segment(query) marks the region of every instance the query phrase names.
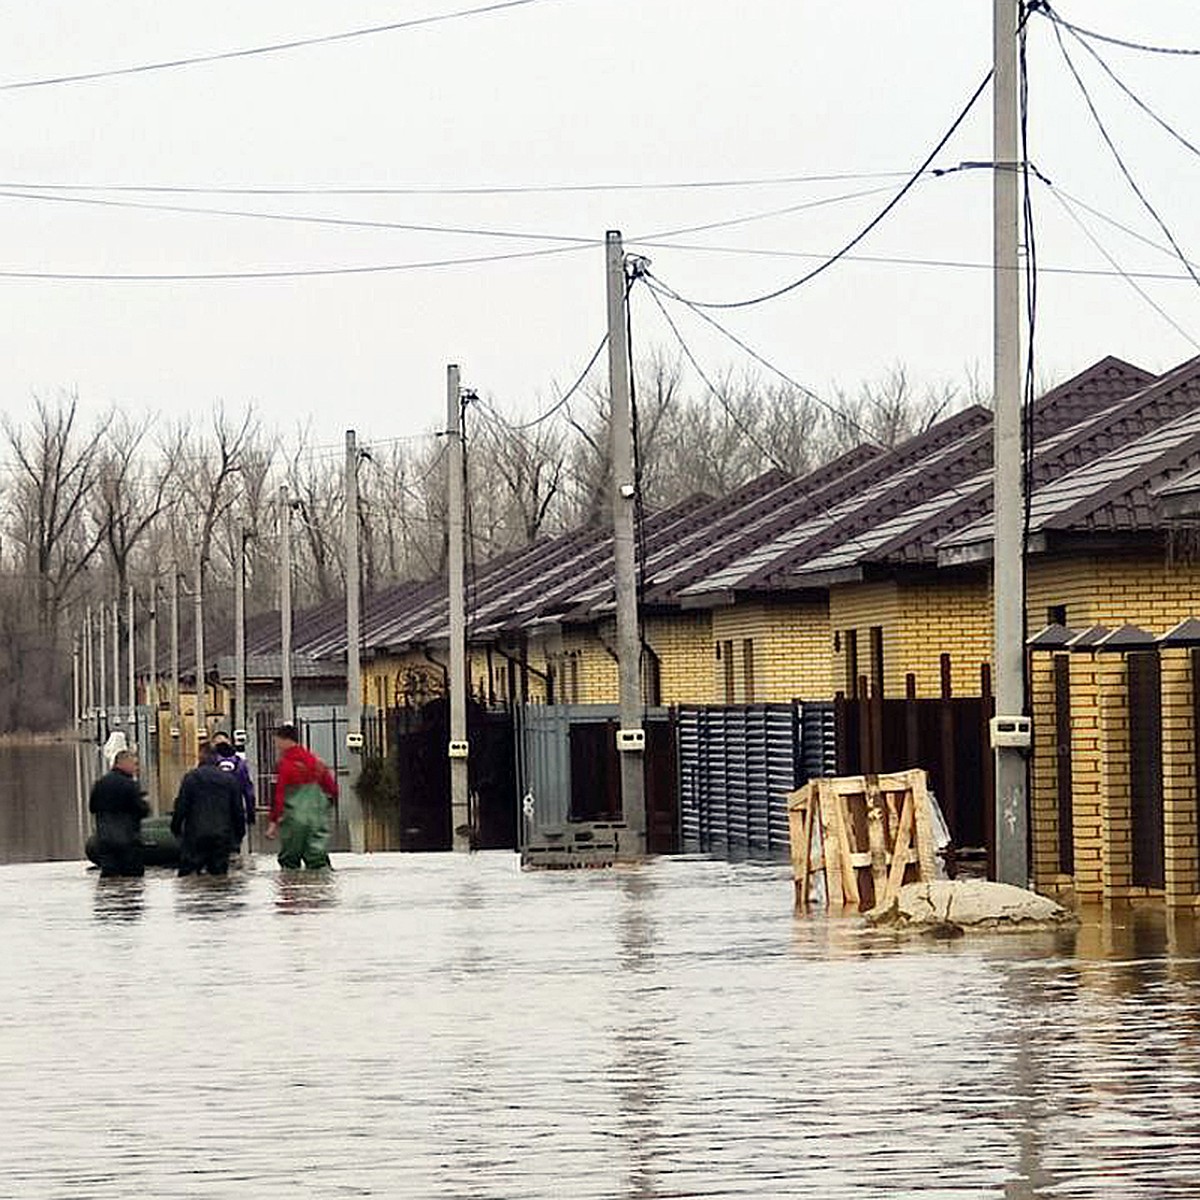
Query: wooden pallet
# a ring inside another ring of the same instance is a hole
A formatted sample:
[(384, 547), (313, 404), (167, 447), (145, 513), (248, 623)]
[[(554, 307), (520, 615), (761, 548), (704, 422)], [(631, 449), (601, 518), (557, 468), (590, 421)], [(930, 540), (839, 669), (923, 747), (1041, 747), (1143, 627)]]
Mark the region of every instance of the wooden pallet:
[(808, 910), (814, 873), (823, 873), (827, 906), (833, 912), (852, 905), (863, 913), (894, 898), (905, 883), (934, 880), (937, 871), (926, 773), (915, 768), (906, 772), (814, 780), (789, 796), (790, 837), (797, 908)]

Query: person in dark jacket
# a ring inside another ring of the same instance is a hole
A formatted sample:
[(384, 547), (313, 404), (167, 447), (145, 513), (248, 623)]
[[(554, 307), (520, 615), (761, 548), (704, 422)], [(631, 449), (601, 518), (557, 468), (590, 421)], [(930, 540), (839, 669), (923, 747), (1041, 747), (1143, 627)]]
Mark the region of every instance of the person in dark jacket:
[(244, 802), (246, 827), (250, 828), (256, 824), (256, 795), (253, 780), (245, 756), (238, 752), (228, 734), (219, 730), (212, 738), (212, 748), (216, 755), (216, 765), (233, 777), (237, 783)]
[(180, 877), (204, 871), (212, 875), (226, 875), (230, 856), (245, 834), (245, 813), (241, 792), (232, 774), (221, 769), (212, 751), (206, 751), (198, 766), (184, 776), (176, 799), (171, 825), (172, 832), (180, 841)]
[(94, 784), (90, 794), (89, 809), (96, 819), (96, 860), (100, 866), (101, 878), (120, 877), (139, 877), (145, 873), (140, 837), (141, 820), (151, 812), (137, 778), (139, 763), (137, 753), (127, 749), (117, 752), (111, 770)]

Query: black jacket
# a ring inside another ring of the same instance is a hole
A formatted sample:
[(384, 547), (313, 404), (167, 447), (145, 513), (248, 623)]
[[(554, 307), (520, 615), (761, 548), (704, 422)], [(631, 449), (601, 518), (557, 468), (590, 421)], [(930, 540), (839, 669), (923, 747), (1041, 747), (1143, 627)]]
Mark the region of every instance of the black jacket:
[(111, 845), (133, 845), (139, 841), (141, 820), (151, 812), (138, 781), (122, 771), (112, 769), (94, 784), (90, 795), (89, 810), (96, 818), (97, 837), (101, 842)]
[(237, 847), (245, 833), (245, 814), (240, 788), (234, 776), (213, 765), (205, 764), (190, 771), (183, 778), (175, 804), (171, 825), (172, 833), (188, 845), (201, 841), (227, 841), (230, 847)]

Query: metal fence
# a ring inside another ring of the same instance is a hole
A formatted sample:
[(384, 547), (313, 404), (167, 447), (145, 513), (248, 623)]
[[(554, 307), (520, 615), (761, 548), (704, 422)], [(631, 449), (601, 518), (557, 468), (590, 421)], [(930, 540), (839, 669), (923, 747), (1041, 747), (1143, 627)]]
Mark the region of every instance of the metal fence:
[(795, 702), (788, 704), (682, 707), (678, 711), (678, 745), (681, 837), (684, 851), (770, 858), (781, 857), (788, 851), (787, 795), (813, 776), (833, 774), (836, 766), (836, 728), (832, 704)]

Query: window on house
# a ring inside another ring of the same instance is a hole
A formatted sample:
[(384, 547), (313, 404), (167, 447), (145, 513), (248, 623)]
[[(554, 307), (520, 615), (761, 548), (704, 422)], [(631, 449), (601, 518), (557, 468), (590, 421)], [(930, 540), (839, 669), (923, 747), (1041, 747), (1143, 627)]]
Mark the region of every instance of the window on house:
[(732, 640), (727, 640), (722, 643), (722, 652), (724, 671), (724, 695), (726, 704), (733, 704), (735, 700), (735, 669)]
[(745, 638), (742, 645), (743, 673), (743, 698), (745, 703), (750, 704), (755, 703), (754, 647), (752, 638)]
[(846, 671), (846, 695), (851, 698), (857, 698), (859, 687), (859, 670), (858, 657), (857, 630), (852, 629), (846, 631), (844, 636)]
[(883, 626), (872, 626), (869, 631), (870, 643), (870, 676), (873, 693), (881, 698), (884, 693), (884, 659)]
[(1067, 605), (1050, 605), (1047, 610), (1047, 625), (1052, 625), (1067, 626)]

